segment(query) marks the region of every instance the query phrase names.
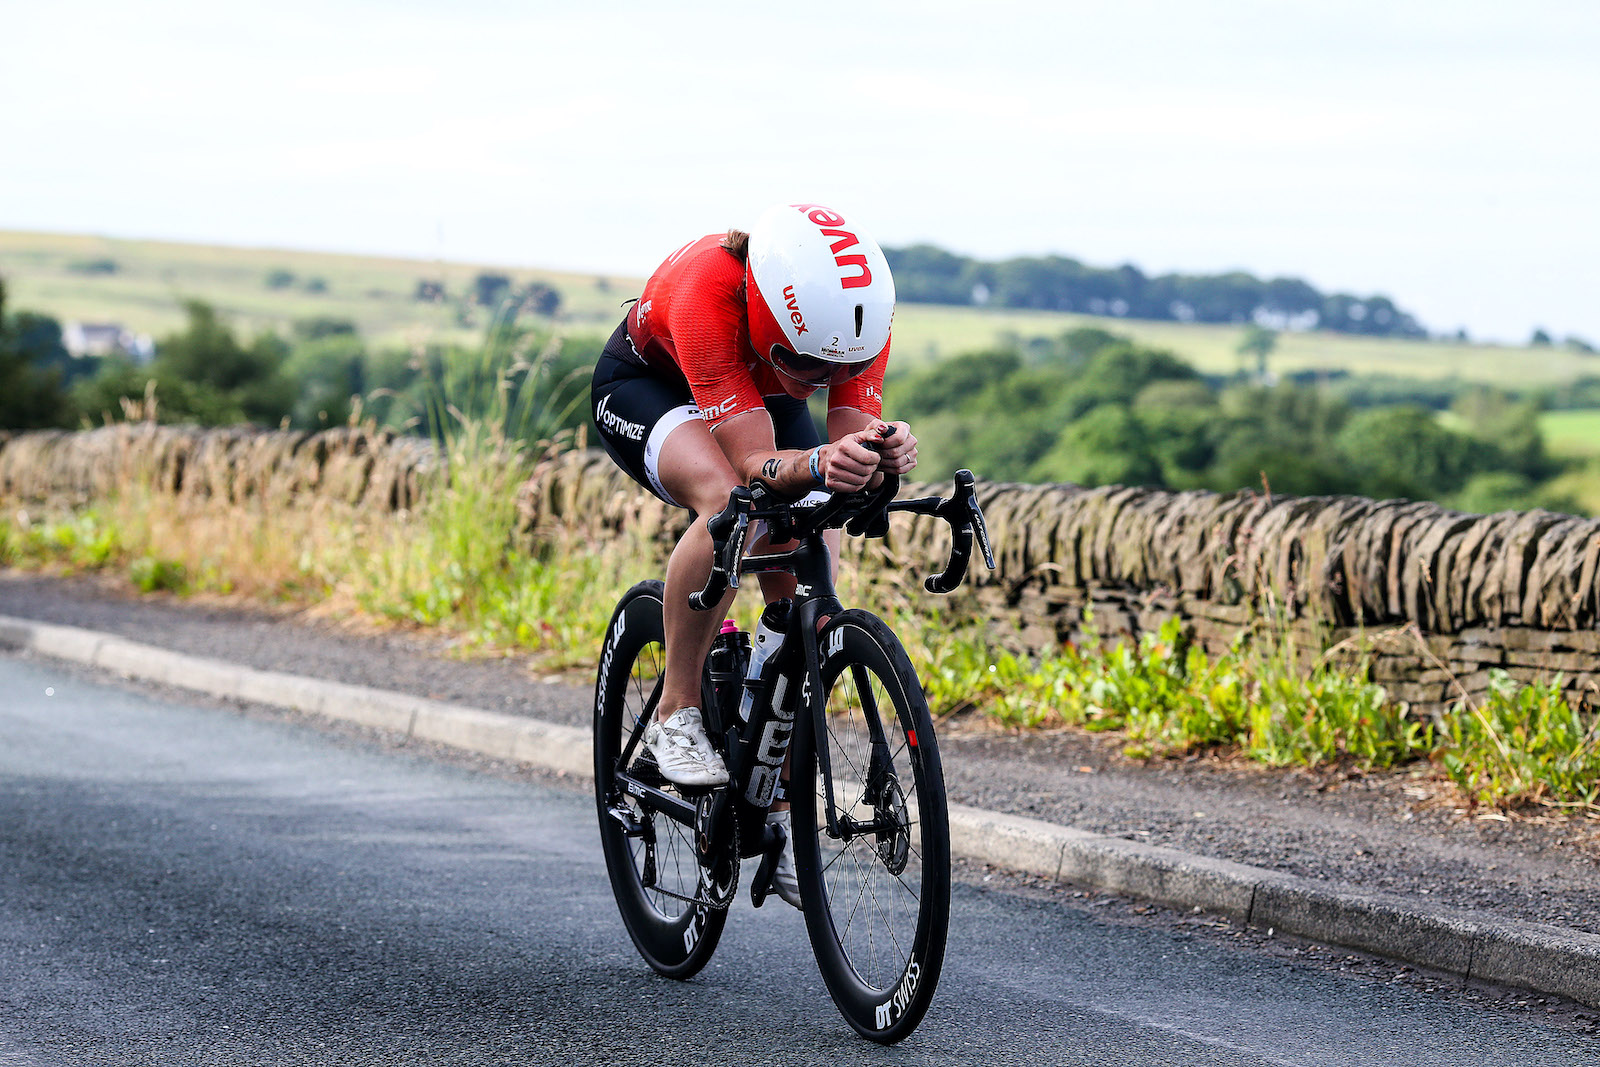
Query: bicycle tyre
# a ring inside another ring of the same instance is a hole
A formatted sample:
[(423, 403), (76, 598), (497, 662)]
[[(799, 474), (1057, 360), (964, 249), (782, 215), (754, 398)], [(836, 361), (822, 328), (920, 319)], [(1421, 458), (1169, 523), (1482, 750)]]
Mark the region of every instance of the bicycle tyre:
[[(828, 696), (827, 726), (820, 738), (810, 722), (796, 732), (795, 788), (791, 789), (797, 873), (808, 932), (822, 977), (837, 1007), (858, 1034), (888, 1045), (913, 1032), (935, 995), (948, 933), (951, 872), (947, 808), (938, 750), (924, 694), (904, 649), (887, 625), (868, 612), (851, 609), (833, 618), (819, 635), (823, 687)], [(879, 828), (838, 841), (826, 832), (826, 783), (819, 769), (818, 749), (826, 744), (835, 801), (842, 813)], [(882, 746), (872, 744), (871, 720), (882, 725)]]
[[(620, 599), (606, 632), (597, 678), (594, 717), (595, 786), (602, 846), (616, 902), (630, 936), (641, 956), (658, 973), (676, 979), (688, 979), (701, 970), (715, 951), (727, 917), (726, 910), (688, 902), (661, 892), (665, 889), (685, 897), (695, 897), (701, 875), (691, 828), (645, 808), (621, 789), (617, 776), (621, 754), (640, 716), (654, 713), (651, 697), (664, 668), (663, 582), (652, 580), (637, 584)], [(612, 812), (616, 805), (625, 805), (635, 820), (655, 835), (656, 885), (644, 886), (646, 846), (642, 837), (630, 836)], [(673, 790), (671, 783), (661, 782), (662, 789)]]

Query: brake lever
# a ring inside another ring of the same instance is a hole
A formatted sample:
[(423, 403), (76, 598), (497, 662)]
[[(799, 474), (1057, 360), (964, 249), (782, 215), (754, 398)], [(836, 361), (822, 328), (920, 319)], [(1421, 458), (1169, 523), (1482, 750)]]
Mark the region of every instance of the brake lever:
[(995, 565), (984, 518), (974, 490), (975, 477), (970, 470), (962, 469), (955, 474), (955, 493), (936, 508), (934, 515), (950, 524), (952, 535), (951, 556), (944, 571), (925, 579), (924, 586), (930, 592), (940, 594), (949, 593), (959, 585), (968, 571), (974, 539), (978, 542), (987, 566), (992, 570)]
[(992, 571), (996, 569), (996, 563), (983, 512), (976, 495), (974, 486), (975, 478), (971, 471), (963, 469), (957, 472), (956, 477), (958, 492), (962, 495), (969, 512), (969, 519), (987, 568)]
[(689, 595), (689, 604), (693, 610), (704, 611), (716, 606), (728, 589), (737, 589), (739, 585), (739, 567), (748, 533), (749, 517), (752, 495), (748, 488), (740, 486), (731, 491), (728, 506), (707, 521), (707, 529), (716, 547), (705, 588)]

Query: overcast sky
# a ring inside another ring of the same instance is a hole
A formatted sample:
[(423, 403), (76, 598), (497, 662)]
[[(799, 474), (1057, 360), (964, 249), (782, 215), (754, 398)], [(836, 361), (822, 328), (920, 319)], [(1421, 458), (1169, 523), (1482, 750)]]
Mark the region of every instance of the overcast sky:
[(923, 241), (984, 258), (1056, 252), (1106, 267), (1130, 261), (1149, 273), (1232, 269), (1302, 276), (1322, 289), (1388, 293), (1430, 328), (1523, 342), (1535, 326), (1600, 342), (1600, 12), (1594, 0), (1345, 0), (1311, 5), (1255, 0), (1077, 3), (628, 3), (354, 0), (149, 3), (0, 0), (0, 227), (417, 256), (643, 276), (685, 239), (750, 221), (772, 202), (801, 199), (834, 205), (889, 246)]

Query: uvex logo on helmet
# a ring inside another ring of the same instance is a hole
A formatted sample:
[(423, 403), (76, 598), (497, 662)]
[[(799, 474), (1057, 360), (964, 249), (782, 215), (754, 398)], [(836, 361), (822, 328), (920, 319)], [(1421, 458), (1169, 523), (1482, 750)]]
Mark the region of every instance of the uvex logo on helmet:
[(836, 263), (847, 272), (852, 268), (860, 268), (854, 273), (842, 273), (840, 279), (841, 287), (845, 289), (868, 287), (871, 283), (872, 275), (866, 256), (860, 253), (843, 255), (845, 249), (861, 246), (856, 234), (842, 228), (847, 224), (843, 217), (820, 205), (808, 204), (792, 205), (819, 227), (823, 235), (835, 239), (830, 246)]
[(783, 294), (786, 299), (786, 307), (790, 313), (790, 318), (797, 335), (808, 333), (802, 314), (799, 309), (796, 293), (793, 285), (784, 287)]

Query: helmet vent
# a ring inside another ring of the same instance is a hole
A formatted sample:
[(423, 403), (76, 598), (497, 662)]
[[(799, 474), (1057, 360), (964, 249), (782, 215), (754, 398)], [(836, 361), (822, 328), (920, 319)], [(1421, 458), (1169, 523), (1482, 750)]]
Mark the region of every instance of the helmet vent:
[(864, 316), (864, 306), (858, 303), (855, 307), (855, 333), (857, 338), (860, 338), (863, 330)]

